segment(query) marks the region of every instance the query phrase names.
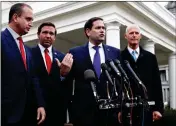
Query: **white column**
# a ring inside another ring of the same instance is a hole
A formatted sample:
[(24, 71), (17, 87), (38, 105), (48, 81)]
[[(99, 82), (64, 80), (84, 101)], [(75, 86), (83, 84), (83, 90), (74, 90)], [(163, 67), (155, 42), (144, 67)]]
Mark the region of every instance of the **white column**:
[(106, 26), (106, 44), (114, 47), (120, 49), (120, 23), (116, 22), (109, 22), (111, 23), (107, 23)]
[(149, 39), (145, 41), (143, 47), (144, 49), (154, 54), (155, 54), (155, 43), (151, 40)]
[(169, 84), (170, 86), (169, 85), (170, 93), (170, 107), (174, 109), (176, 109), (176, 52), (172, 53), (169, 57)]

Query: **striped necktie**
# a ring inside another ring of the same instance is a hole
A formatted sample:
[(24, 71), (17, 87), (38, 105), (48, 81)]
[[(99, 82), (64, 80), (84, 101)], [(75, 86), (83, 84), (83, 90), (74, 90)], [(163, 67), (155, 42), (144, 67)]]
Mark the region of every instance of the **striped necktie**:
[(133, 58), (135, 61), (135, 63), (137, 59), (136, 54), (137, 54), (136, 50), (133, 50), (131, 54)]

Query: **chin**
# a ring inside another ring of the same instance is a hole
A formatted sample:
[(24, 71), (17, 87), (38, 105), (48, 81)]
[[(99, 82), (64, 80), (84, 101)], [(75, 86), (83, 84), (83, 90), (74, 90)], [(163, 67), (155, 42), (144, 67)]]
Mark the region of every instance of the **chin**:
[(25, 35), (29, 32), (24, 32), (23, 35)]

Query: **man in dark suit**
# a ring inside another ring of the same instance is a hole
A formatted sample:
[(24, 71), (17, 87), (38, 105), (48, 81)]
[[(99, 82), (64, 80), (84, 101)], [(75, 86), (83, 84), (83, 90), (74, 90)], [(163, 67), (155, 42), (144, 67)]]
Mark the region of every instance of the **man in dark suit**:
[[(56, 38), (57, 32), (54, 24), (50, 22), (44, 22), (38, 27), (38, 31), (37, 34), (39, 39), (39, 43), (36, 47), (32, 48), (32, 52), (34, 60), (36, 74), (39, 79), (40, 85), (44, 98), (45, 101), (46, 119), (42, 125), (43, 126), (63, 126), (66, 121), (66, 113), (67, 93), (67, 85), (68, 84), (64, 83), (64, 79), (63, 77), (67, 75), (71, 68), (73, 60), (71, 54), (66, 54), (66, 56), (60, 52), (55, 50), (52, 45)], [(59, 62), (59, 66), (58, 65)]]
[[(143, 99), (145, 98), (143, 92), (139, 84), (139, 88), (135, 81), (134, 82), (134, 78), (132, 75), (123, 60), (127, 60), (131, 66), (134, 71), (141, 80), (146, 87), (147, 91), (148, 99), (146, 100), (150, 101), (154, 101), (155, 105), (150, 108), (150, 110), (144, 120), (146, 126), (150, 126), (152, 125), (152, 121), (160, 119), (162, 117), (163, 109), (163, 105), (162, 92), (160, 76), (156, 56), (153, 54), (149, 52), (144, 50), (139, 44), (141, 38), (141, 34), (140, 29), (137, 25), (133, 24), (133, 25), (128, 26), (126, 30), (125, 37), (127, 40), (128, 44), (126, 48), (122, 51), (121, 55), (122, 63), (130, 79), (132, 91), (133, 91), (133, 95), (134, 97), (139, 96)], [(133, 125), (136, 126), (140, 124), (141, 126), (142, 122), (141, 124), (142, 119), (140, 120), (133, 120)], [(138, 116), (140, 113), (135, 112)]]
[(8, 26), (5, 30), (1, 32), (1, 45), (2, 49), (1, 53), (2, 59), (1, 58), (2, 66), (2, 70), (1, 68), (2, 76), (1, 84), (2, 92), (1, 102), (2, 108), (2, 126), (33, 126), (37, 124), (36, 120), (38, 119), (38, 124), (40, 124), (45, 118), (44, 102), (41, 94), (38, 81), (36, 77), (34, 76), (32, 59), (31, 50), (23, 44), (22, 35), (26, 35), (32, 26), (33, 17), (33, 13), (32, 8), (28, 5), (23, 3), (19, 3), (12, 6), (9, 13), (9, 22)]
[(119, 50), (113, 47), (106, 45), (102, 43), (104, 41), (105, 37), (105, 26), (102, 18), (96, 17), (95, 17), (88, 20), (85, 25), (84, 28), (85, 33), (88, 39), (88, 42), (84, 45), (70, 49), (70, 52), (73, 56), (73, 60), (74, 60), (72, 69), (70, 73), (70, 76), (75, 80), (74, 95), (72, 99), (72, 102), (70, 110), (71, 120), (74, 126), (106, 126), (117, 125), (117, 114), (116, 110), (99, 110), (93, 94), (91, 86), (84, 78), (84, 72), (88, 69), (90, 69), (94, 71), (96, 75), (96, 79), (99, 81), (96, 84), (97, 91), (101, 98), (103, 98), (108, 97), (105, 95), (106, 89), (106, 82), (103, 82), (105, 79), (101, 73), (101, 63), (105, 63), (106, 60), (111, 59), (119, 59), (120, 54)]

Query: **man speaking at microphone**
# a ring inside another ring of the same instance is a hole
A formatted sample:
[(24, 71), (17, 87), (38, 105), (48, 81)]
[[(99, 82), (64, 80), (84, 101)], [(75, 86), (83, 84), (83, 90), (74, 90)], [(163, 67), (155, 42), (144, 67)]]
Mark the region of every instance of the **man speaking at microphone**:
[(105, 79), (101, 73), (101, 64), (106, 62), (106, 60), (111, 59), (119, 59), (120, 55), (120, 51), (117, 49), (113, 47), (108, 46), (102, 43), (105, 39), (105, 25), (102, 18), (97, 17), (93, 17), (86, 22), (84, 28), (85, 35), (86, 35), (88, 39), (87, 43), (81, 46), (70, 49), (70, 52), (73, 56), (73, 65), (72, 69), (70, 73), (70, 77), (75, 80), (75, 86), (74, 95), (72, 100), (72, 104), (70, 109), (71, 121), (72, 122), (74, 126), (113, 126), (118, 125), (117, 114), (114, 109), (114, 112), (105, 112), (98, 109), (97, 105), (91, 86), (84, 78), (84, 72), (89, 69), (94, 71), (97, 80), (96, 87), (98, 93), (98, 95), (99, 93), (101, 98), (106, 89), (106, 83), (101, 82)]
[[(148, 101), (154, 101), (155, 103), (155, 105), (150, 107), (150, 114), (146, 115), (148, 116), (144, 118), (145, 126), (150, 126), (152, 125), (152, 121), (158, 120), (162, 117), (163, 109), (163, 105), (162, 92), (161, 83), (158, 66), (156, 56), (149, 52), (144, 50), (139, 44), (141, 37), (141, 33), (140, 28), (136, 25), (135, 24), (128, 26), (126, 29), (125, 37), (127, 40), (128, 44), (126, 48), (121, 52), (122, 63), (130, 79), (132, 89), (134, 97), (135, 96), (139, 95), (143, 98), (144, 98), (143, 91), (142, 93), (142, 88), (135, 84), (134, 79), (126, 66), (127, 66), (124, 61), (127, 60), (132, 68), (136, 74), (141, 80), (147, 89)], [(138, 123), (133, 120), (133, 126), (137, 126)]]

